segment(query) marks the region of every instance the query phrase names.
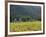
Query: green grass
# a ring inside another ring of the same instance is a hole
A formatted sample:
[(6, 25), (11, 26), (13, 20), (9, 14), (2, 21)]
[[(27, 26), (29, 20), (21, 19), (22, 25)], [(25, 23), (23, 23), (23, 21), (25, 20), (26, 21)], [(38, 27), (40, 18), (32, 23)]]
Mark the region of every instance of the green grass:
[(18, 32), (29, 31), (37, 31), (41, 30), (41, 22), (39, 21), (33, 21), (31, 22), (18, 22), (10, 23), (10, 31), (13, 32)]

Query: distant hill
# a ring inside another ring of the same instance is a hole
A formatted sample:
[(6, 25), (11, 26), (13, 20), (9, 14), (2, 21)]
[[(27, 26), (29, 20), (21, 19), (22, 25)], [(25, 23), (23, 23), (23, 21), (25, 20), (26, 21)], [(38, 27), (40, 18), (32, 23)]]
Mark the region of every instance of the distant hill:
[(41, 7), (39, 6), (30, 6), (18, 5), (10, 5), (10, 17), (17, 16), (30, 16), (34, 19), (42, 17), (41, 16)]

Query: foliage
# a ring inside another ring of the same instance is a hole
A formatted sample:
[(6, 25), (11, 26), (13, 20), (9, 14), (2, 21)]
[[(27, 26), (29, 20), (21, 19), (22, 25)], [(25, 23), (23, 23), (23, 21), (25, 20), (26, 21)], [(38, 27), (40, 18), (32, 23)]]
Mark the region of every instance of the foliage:
[(32, 16), (13, 16), (15, 17), (10, 17), (10, 22), (13, 22), (15, 18), (22, 18), (22, 21), (26, 21), (32, 18), (30, 17)]

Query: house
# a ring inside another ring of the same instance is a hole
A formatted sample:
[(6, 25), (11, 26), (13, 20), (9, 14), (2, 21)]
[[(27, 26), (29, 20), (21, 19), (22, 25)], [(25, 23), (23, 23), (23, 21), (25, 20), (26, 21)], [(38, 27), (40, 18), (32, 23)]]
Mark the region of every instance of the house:
[(15, 18), (14, 22), (15, 21), (22, 21), (21, 18)]
[(15, 18), (15, 20), (13, 21), (17, 22), (20, 21), (18, 22), (23, 21), (31, 21), (31, 18)]

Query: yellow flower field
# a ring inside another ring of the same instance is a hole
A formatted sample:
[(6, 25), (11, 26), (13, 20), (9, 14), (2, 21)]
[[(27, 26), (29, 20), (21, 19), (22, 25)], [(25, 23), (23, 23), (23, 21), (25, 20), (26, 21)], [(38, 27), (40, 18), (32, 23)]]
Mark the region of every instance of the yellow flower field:
[(30, 21), (26, 22), (16, 22), (12, 23), (14, 22), (10, 23), (10, 31), (13, 32), (19, 32), (30, 31), (40, 31), (41, 29), (41, 21), (35, 21), (29, 22)]

